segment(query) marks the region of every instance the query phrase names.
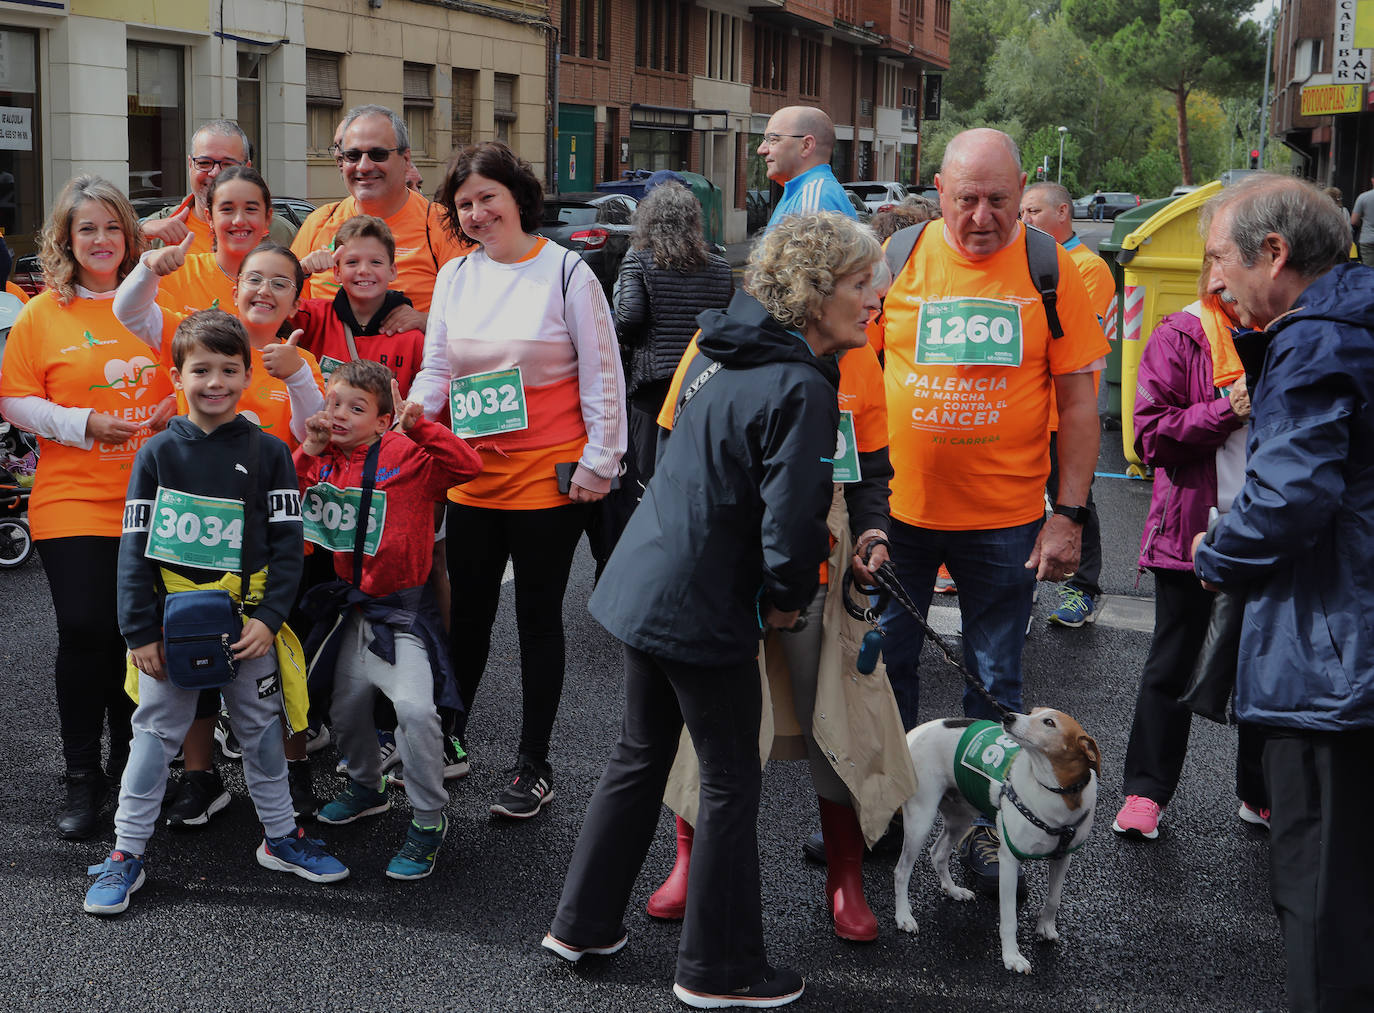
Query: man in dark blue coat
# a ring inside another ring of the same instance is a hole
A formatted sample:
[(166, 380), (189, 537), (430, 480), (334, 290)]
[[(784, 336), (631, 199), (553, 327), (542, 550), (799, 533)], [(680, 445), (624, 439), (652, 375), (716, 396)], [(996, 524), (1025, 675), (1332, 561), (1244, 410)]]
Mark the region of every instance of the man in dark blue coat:
[(1210, 585), (1243, 593), (1246, 601), (1235, 694), (1237, 718), (1263, 727), (1269, 736), (1262, 764), (1271, 802), (1271, 892), (1284, 936), (1291, 1011), (1369, 1011), (1374, 1002), (1374, 865), (1368, 860), (1374, 817), (1367, 798), (1369, 762), (1374, 751), (1374, 413), (1374, 270), (1348, 263), (1348, 223), (1323, 192), (1300, 180), (1265, 174), (1223, 191), (1206, 209), (1211, 291), (1234, 303), (1245, 328), (1235, 342), (1246, 368), (1253, 409), (1246, 481), (1229, 512), (1195, 543), (1195, 571)]

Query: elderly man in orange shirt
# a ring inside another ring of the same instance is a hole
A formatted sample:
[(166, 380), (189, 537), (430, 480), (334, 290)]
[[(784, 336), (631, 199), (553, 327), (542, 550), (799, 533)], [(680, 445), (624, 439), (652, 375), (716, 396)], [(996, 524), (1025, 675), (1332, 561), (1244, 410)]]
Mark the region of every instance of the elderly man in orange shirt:
[[(1077, 569), (1099, 434), (1093, 376), (1103, 365), (1108, 346), (1069, 252), (1017, 219), (1025, 179), (1015, 142), (1001, 131), (975, 128), (951, 139), (936, 179), (943, 218), (927, 227), (890, 288), (872, 337), (885, 345), (885, 377), (892, 466), (890, 539), (894, 566), (918, 609), (928, 608), (937, 569), (943, 560), (959, 587), (965, 663), (1002, 707), (1021, 710), (1021, 655), (1035, 580), (1064, 580)], [(925, 631), (901, 609), (892, 609), (883, 617), (888, 672), (906, 728), (918, 724), (919, 658)], [(995, 896), (998, 888), (998, 837), (992, 825), (975, 826), (959, 847), (981, 890)], [(1053, 514), (1046, 520), (1043, 494), (1049, 473), (1049, 416), (1052, 397), (1060, 407), (1060, 487)], [(1027, 268), (1034, 244), (1058, 266), (1054, 301), (1041, 294)], [(963, 707), (968, 717), (1000, 719), (980, 695), (966, 690)], [(1051, 304), (1061, 327), (1051, 322)]]

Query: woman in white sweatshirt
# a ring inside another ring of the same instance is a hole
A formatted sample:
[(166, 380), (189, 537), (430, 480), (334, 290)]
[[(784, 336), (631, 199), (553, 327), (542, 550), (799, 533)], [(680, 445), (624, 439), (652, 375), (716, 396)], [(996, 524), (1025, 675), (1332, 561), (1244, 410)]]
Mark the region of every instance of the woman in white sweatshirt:
[[(490, 807), (494, 815), (529, 818), (554, 796), (548, 748), (564, 677), (563, 599), (574, 550), (595, 503), (609, 491), (627, 444), (624, 381), (611, 311), (596, 277), (577, 255), (535, 235), (542, 214), (542, 187), (529, 165), (499, 141), (461, 148), (452, 158), (436, 197), (455, 236), (480, 247), (443, 265), (435, 281), (422, 367), (409, 396), (423, 403), (428, 417), (448, 416), (455, 432), (467, 439), (482, 458), (482, 474), (449, 492), (447, 561), (452, 588), (451, 645), (462, 699), (469, 711), (486, 662), (506, 561), (513, 562), (523, 698), (522, 725), (515, 776)], [(461, 741), (467, 721), (465, 713), (454, 728)]]

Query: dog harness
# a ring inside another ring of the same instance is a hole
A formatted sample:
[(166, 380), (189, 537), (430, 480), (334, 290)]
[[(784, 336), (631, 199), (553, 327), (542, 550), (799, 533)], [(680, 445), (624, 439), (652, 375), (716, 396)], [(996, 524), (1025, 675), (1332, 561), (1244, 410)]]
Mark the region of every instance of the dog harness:
[[(971, 723), (960, 737), (954, 756), (954, 770), (956, 785), (965, 799), (988, 818), (997, 820), (999, 832), (1012, 854), (1019, 860), (1057, 860), (1077, 850), (1087, 841), (1072, 846), (1072, 841), (1088, 816), (1086, 812), (1075, 823), (1061, 827), (1051, 827), (1032, 812), (1015, 791), (1006, 776), (1022, 747), (1003, 731), (1001, 724), (985, 720)], [(999, 811), (1004, 796), (1029, 823), (1059, 841), (1053, 850), (1043, 854), (1027, 854), (1016, 848), (1007, 833)], [(1067, 794), (1082, 790), (1089, 782), (1085, 781), (1067, 788), (1043, 786), (1058, 794)]]

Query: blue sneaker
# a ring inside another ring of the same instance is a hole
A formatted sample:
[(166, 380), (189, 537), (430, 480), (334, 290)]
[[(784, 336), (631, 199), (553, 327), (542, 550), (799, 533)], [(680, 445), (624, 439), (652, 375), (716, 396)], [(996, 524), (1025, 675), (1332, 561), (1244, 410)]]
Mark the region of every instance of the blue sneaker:
[(384, 774), (397, 765), (401, 763), (401, 758), (397, 749), (394, 731), (378, 729), (377, 734), (381, 760), (381, 769)]
[(129, 904), (129, 895), (141, 887), (145, 879), (143, 858), (119, 851), (112, 851), (103, 864), (90, 866), (87, 874), (96, 876), (95, 882), (89, 887), (84, 899), (83, 908), (86, 912), (99, 915), (114, 915), (124, 912)]
[(1086, 623), (1094, 623), (1096, 618), (1095, 607), (1092, 597), (1072, 587), (1062, 585), (1059, 589), (1060, 605), (1048, 617), (1048, 622), (1071, 628), (1080, 628)]
[(391, 804), (384, 787), (379, 790), (371, 790), (350, 779), (343, 792), (337, 797), (319, 810), (315, 817), (321, 822), (336, 825), (348, 824), (364, 817), (383, 813), (390, 809)]
[(401, 849), (390, 861), (385, 871), (387, 877), (399, 880), (417, 880), (429, 876), (433, 871), (438, 851), (446, 836), (448, 825), (446, 818), (442, 817), (438, 827), (422, 828), (412, 820), (408, 827), (406, 839)]
[(324, 883), (340, 881), (350, 876), (348, 868), (324, 850), (323, 842), (307, 837), (300, 827), (288, 835), (277, 839), (265, 837), (255, 852), (258, 864), (267, 869), (292, 873), (313, 882)]

